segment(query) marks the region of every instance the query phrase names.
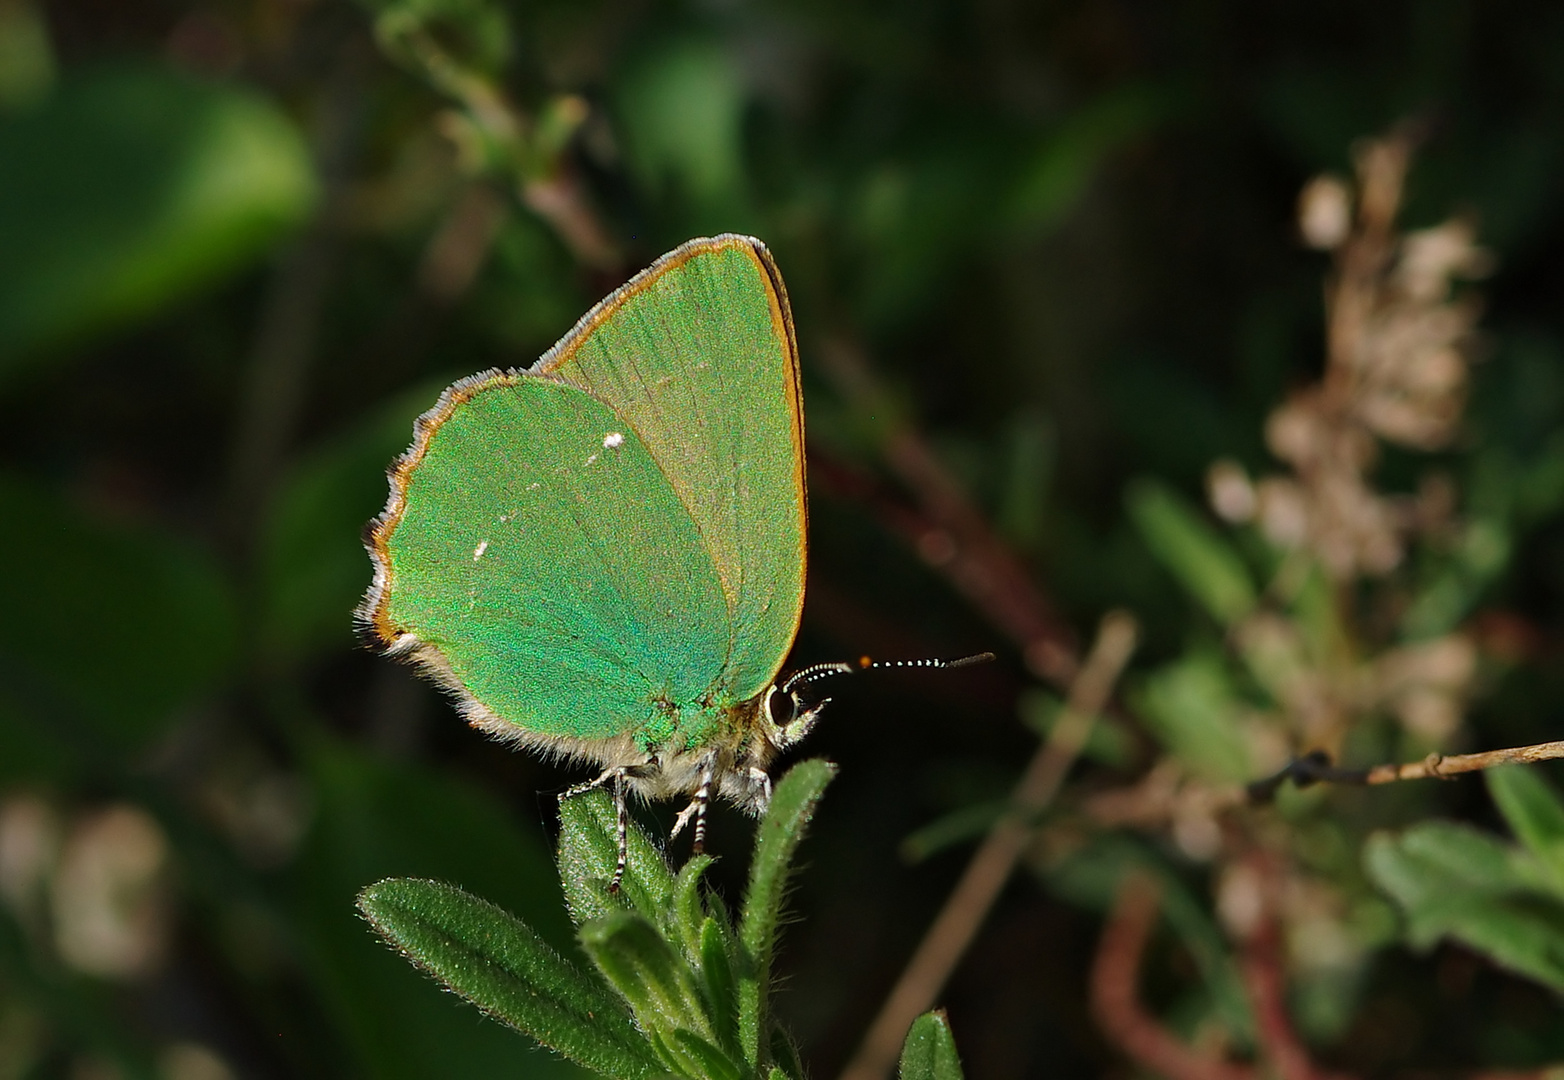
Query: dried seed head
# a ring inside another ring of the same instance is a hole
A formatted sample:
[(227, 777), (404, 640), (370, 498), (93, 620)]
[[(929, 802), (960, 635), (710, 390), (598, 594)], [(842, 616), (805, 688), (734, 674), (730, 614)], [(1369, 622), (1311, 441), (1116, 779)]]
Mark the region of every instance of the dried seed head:
[(1228, 459), (1222, 459), (1213, 463), (1207, 474), (1208, 497), (1213, 510), (1223, 519), (1233, 523), (1243, 523), (1254, 519), (1257, 507), (1257, 497), (1254, 487), (1242, 466)]
[(68, 837), (50, 890), (56, 945), (63, 960), (78, 971), (109, 978), (133, 978), (147, 975), (159, 966), (167, 947), (171, 914), (167, 886), (170, 852), (163, 830), (147, 812), (126, 803), (97, 812), (79, 822)]
[(1300, 235), (1308, 246), (1321, 250), (1331, 250), (1339, 246), (1348, 236), (1351, 224), (1352, 202), (1350, 190), (1345, 182), (1338, 177), (1326, 174), (1311, 180), (1301, 192), (1298, 204), (1298, 222)]

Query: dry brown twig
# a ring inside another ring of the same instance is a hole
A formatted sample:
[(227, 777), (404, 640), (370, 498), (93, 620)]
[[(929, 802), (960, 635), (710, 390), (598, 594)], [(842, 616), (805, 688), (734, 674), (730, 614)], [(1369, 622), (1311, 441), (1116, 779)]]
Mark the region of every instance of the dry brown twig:
[(1539, 744), (1460, 755), (1431, 754), (1421, 762), (1397, 765), (1387, 764), (1374, 767), (1367, 771), (1365, 783), (1373, 785), (1411, 779), (1441, 778), (1511, 764), (1525, 764), (1564, 758), (1564, 741), (1554, 741)]
[[(965, 952), (1031, 838), (1032, 820), (1053, 798), (1084, 744), (1134, 646), (1137, 625), (1125, 612), (1106, 615), (1087, 661), (1079, 661), (1070, 629), (1056, 616), (1031, 574), (993, 529), (962, 487), (911, 424), (894, 425), (881, 446), (887, 466), (915, 497), (922, 512), (910, 537), (918, 553), (1020, 648), (1025, 664), (1037, 677), (1068, 690), (1068, 704), (1012, 795), (1012, 812), (995, 825), (971, 859), (960, 881), (926, 934), (844, 1072), (844, 1080), (878, 1080), (893, 1069), (904, 1034), (916, 1016), (929, 1008)], [(865, 412), (885, 417), (895, 412), (862, 353), (843, 339), (830, 339), (817, 350), (824, 370), (845, 397)], [(913, 519), (902, 514), (903, 532)]]
[(1290, 779), (1301, 786), (1322, 782), (1373, 785), (1420, 779), (1447, 779), (1459, 774), (1516, 764), (1526, 764), (1564, 758), (1564, 740), (1460, 755), (1443, 755), (1433, 752), (1419, 762), (1382, 764), (1365, 769), (1345, 769), (1332, 766), (1328, 756), (1319, 751), (1297, 759), (1275, 775), (1248, 785), (1243, 791), (1250, 801), (1267, 801), (1283, 781)]
[(1102, 619), (1096, 641), (1073, 682), (1067, 704), (1045, 742), (1038, 749), (1012, 794), (1009, 812), (997, 822), (982, 842), (870, 1027), (858, 1051), (842, 1074), (843, 1080), (881, 1080), (894, 1067), (905, 1033), (918, 1015), (929, 1009), (975, 936), (1004, 885), (1032, 839), (1035, 818), (1053, 799), (1090, 735), (1096, 716), (1101, 712), (1133, 650), (1137, 634), (1136, 621), (1125, 612), (1111, 612)]
[(1457, 775), (1509, 765), (1564, 759), (1564, 740), (1460, 755), (1431, 754), (1418, 762), (1381, 764), (1367, 768), (1342, 768), (1332, 765), (1329, 756), (1320, 750), (1296, 759), (1275, 774), (1246, 785), (1211, 786), (1183, 776), (1175, 769), (1154, 769), (1135, 785), (1093, 794), (1079, 804), (1087, 817), (1101, 827), (1163, 828), (1191, 815), (1209, 819), (1243, 805), (1269, 802), (1284, 783), (1290, 780), (1301, 787), (1322, 783), (1373, 785), (1424, 779), (1452, 779)]

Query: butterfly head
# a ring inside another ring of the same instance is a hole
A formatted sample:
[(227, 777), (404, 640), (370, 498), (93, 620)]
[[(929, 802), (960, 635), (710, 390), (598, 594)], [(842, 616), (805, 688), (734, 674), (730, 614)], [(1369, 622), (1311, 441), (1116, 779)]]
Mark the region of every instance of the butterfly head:
[(778, 750), (794, 745), (806, 736), (831, 698), (819, 695), (817, 685), (833, 678), (868, 670), (898, 668), (955, 668), (994, 660), (994, 653), (984, 653), (953, 660), (934, 659), (875, 661), (865, 655), (854, 662), (831, 662), (815, 664), (797, 671), (771, 687), (764, 696), (761, 709), (768, 741)]

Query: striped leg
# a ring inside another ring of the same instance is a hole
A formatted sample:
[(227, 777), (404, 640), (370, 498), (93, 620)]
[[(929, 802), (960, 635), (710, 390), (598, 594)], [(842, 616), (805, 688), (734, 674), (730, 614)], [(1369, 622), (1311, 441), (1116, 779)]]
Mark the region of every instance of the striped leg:
[(570, 798), (596, 789), (604, 786), (624, 771), (622, 767), (610, 767), (592, 780), (575, 785), (566, 790), (558, 797), (562, 800)]
[(622, 766), (608, 768), (595, 779), (571, 787), (559, 797), (563, 800), (605, 786), (611, 781), (613, 785), (613, 795), (616, 811), (617, 861), (609, 888), (610, 893), (619, 891), (626, 869), (628, 854), (628, 816), (626, 800), (626, 778), (628, 770)]
[(694, 855), (703, 853), (706, 827), (706, 814), (710, 801), (714, 762), (709, 759), (702, 773), (701, 783), (694, 796), (694, 802), (696, 806), (694, 833), (692, 848)]
[(716, 761), (715, 756), (708, 756), (702, 767), (700, 783), (690, 803), (681, 811), (670, 834), (670, 841), (678, 836), (693, 818), (695, 823), (694, 830), (693, 852), (698, 855), (703, 851), (706, 823), (706, 812), (710, 802)]
[(615, 870), (609, 886), (609, 892), (618, 893), (626, 870), (628, 855), (628, 815), (626, 797), (625, 769), (615, 769), (613, 794), (616, 811), (616, 825), (617, 857)]

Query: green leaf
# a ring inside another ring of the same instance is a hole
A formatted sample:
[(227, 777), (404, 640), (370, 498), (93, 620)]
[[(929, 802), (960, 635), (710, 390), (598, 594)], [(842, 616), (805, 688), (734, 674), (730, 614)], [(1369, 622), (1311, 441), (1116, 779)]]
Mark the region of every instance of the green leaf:
[(1509, 766), (1487, 770), (1484, 775), (1489, 792), (1516, 836), (1524, 846), (1552, 876), (1555, 890), (1564, 898), (1564, 804), (1535, 768), (1527, 766)]
[(1410, 910), (1453, 892), (1496, 896), (1535, 888), (1535, 875), (1526, 874), (1520, 852), (1493, 836), (1466, 825), (1446, 822), (1427, 822), (1412, 827), (1399, 834), (1380, 832), (1370, 837), (1365, 847), (1365, 862), (1371, 876), (1390, 895)]
[(317, 191), (307, 147), (291, 121), (267, 99), (231, 84), (204, 82), (163, 67), (116, 65), (74, 70), (42, 105), (0, 122), (0, 291), (0, 377), (27, 355), (139, 319), (264, 253), (310, 212)]
[(1128, 511), (1153, 554), (1176, 576), (1185, 589), (1221, 623), (1227, 626), (1246, 616), (1258, 602), (1252, 576), (1236, 551), (1177, 492), (1155, 481), (1143, 479), (1131, 484), (1127, 495)]
[(643, 1030), (656, 1031), (666, 1039), (681, 1029), (708, 1035), (712, 1034), (693, 975), (673, 946), (650, 921), (633, 912), (621, 911), (584, 923), (579, 932), (583, 947), (602, 973), (630, 1005)]
[(722, 921), (716, 918), (708, 918), (702, 928), (700, 943), (700, 969), (709, 1011), (719, 1044), (735, 1053), (739, 1052), (737, 1020), (739, 1009), (732, 952), (734, 945), (731, 933)]
[(714, 860), (709, 855), (693, 855), (680, 870), (675, 879), (672, 904), (668, 910), (668, 929), (677, 936), (687, 958), (693, 963), (697, 963), (701, 954), (701, 942), (704, 925), (708, 920), (702, 903), (701, 892), (701, 877)]
[(835, 774), (835, 765), (814, 758), (795, 765), (776, 786), (769, 811), (759, 825), (749, 879), (739, 922), (739, 941), (747, 962), (738, 975), (739, 1017), (739, 1039), (747, 1062), (753, 1069), (761, 1066), (761, 1053), (766, 1044), (767, 1006), (772, 960), (782, 899), (792, 859), (824, 789)]
[(934, 1011), (921, 1015), (911, 1026), (903, 1047), (899, 1071), (900, 1080), (961, 1080), (963, 1075), (958, 1054), (948, 1021), (943, 1011)]
[(746, 1075), (743, 1069), (719, 1049), (700, 1037), (686, 1030), (679, 1030), (673, 1033), (673, 1041), (678, 1050), (698, 1068), (697, 1075), (703, 1080), (741, 1080)]
[(417, 965), (478, 1008), (582, 1064), (612, 1077), (639, 1078), (657, 1074), (658, 1064), (624, 1008), (600, 984), (546, 946), (526, 924), (498, 908), (449, 884), (409, 879), (388, 879), (364, 889), (357, 905), (383, 937)]
[(1558, 989), (1564, 989), (1564, 906), (1537, 890), (1542, 877), (1528, 855), (1466, 826), (1435, 822), (1417, 826), (1401, 834), (1378, 833), (1370, 837), (1363, 854), (1370, 877), (1399, 904), (1407, 920), (1407, 937), (1413, 945), (1426, 948), (1448, 935), (1491, 957), (1495, 962)]
[(1408, 911), (1408, 939), (1415, 947), (1428, 948), (1447, 935), (1491, 957), (1497, 964), (1564, 992), (1564, 908), (1521, 897), (1481, 897), (1466, 893), (1430, 899), (1418, 909)]
[(1248, 746), (1238, 726), (1240, 705), (1221, 657), (1211, 651), (1194, 651), (1148, 676), (1134, 695), (1137, 709), (1162, 743), (1190, 767), (1211, 780), (1237, 782), (1251, 778), (1252, 770)]
[(561, 831), (558, 852), (558, 866), (568, 908), (577, 926), (630, 908), (655, 925), (662, 925), (672, 902), (674, 879), (660, 850), (632, 818), (627, 831), (628, 861), (619, 893), (610, 893), (608, 889), (618, 858), (617, 817), (613, 799), (600, 788), (560, 800)]

